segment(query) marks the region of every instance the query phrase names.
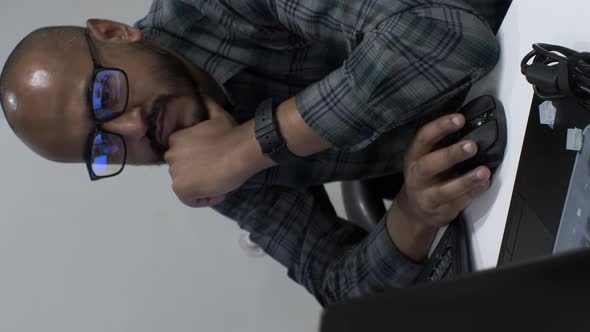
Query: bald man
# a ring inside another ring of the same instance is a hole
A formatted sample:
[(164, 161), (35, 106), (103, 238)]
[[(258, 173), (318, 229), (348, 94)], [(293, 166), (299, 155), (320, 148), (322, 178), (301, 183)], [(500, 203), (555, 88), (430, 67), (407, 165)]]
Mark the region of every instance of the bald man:
[[(29, 34), (14, 50), (4, 67), (0, 81), (1, 105), (15, 134), (37, 154), (57, 162), (85, 163), (92, 181), (119, 175), (125, 164), (167, 164), (177, 197), (191, 207), (209, 206), (237, 222), (270, 255), (288, 268), (290, 277), (307, 288), (324, 305), (354, 296), (412, 283), (419, 273), (436, 230), (454, 220), (458, 213), (489, 186), (490, 170), (483, 165), (452, 179), (444, 176), (452, 166), (473, 156), (478, 149), (474, 141), (464, 141), (444, 148), (437, 145), (444, 137), (461, 129), (465, 119), (445, 106), (464, 95), (472, 83), (492, 69), (498, 58), (498, 44), (483, 16), (461, 0), (442, 0), (438, 2), (380, 0), (345, 2), (333, 0), (211, 1), (155, 1), (148, 15), (133, 27), (108, 20), (89, 19), (86, 27), (47, 27)], [(379, 225), (368, 232), (336, 216), (322, 183), (379, 176), (403, 171), (406, 183)], [(418, 125), (421, 118), (436, 113), (448, 113), (423, 126)]]

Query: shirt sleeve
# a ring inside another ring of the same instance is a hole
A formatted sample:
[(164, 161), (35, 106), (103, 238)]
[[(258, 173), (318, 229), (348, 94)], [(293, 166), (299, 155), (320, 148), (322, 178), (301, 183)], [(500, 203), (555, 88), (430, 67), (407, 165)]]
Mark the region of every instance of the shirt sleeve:
[(272, 15), (288, 29), (307, 39), (319, 41), (344, 43), (350, 52), (343, 64), (323, 79), (306, 88), (296, 96), (296, 103), (301, 116), (314, 131), (338, 149), (352, 151), (364, 148), (385, 132), (404, 124), (408, 123), (469, 88), (472, 83), (490, 71), (499, 59), (499, 48), (496, 38), (483, 18), (465, 3), (449, 0), (436, 2), (377, 0), (355, 1), (316, 1), (266, 0)]
[(265, 252), (287, 268), (289, 277), (306, 288), (324, 306), (352, 297), (378, 292), (386, 288), (407, 286), (413, 282), (422, 269), (422, 265), (414, 263), (399, 252), (391, 239), (383, 221), (370, 233), (336, 215), (323, 186), (314, 187), (304, 192), (277, 186), (251, 190), (240, 190), (227, 197), (225, 201), (213, 208), (219, 212), (237, 221), (242, 228), (250, 232), (251, 239), (265, 250)]

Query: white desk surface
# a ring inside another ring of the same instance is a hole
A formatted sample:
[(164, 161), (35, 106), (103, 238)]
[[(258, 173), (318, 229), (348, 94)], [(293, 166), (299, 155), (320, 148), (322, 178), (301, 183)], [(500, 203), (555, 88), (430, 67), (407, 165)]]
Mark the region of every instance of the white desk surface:
[(502, 49), (500, 62), (493, 72), (473, 87), (468, 99), (484, 94), (493, 94), (503, 103), (506, 113), (508, 125), (508, 140), (505, 159), (496, 172), (490, 190), (475, 201), (465, 212), (471, 239), (472, 258), (476, 270), (494, 268), (497, 264), (519, 160), (533, 94), (532, 87), (520, 72), (520, 61), (532, 48), (532, 44), (538, 42), (561, 45), (579, 51), (590, 51), (590, 0), (563, 0), (559, 1), (539, 0), (514, 0), (497, 35)]

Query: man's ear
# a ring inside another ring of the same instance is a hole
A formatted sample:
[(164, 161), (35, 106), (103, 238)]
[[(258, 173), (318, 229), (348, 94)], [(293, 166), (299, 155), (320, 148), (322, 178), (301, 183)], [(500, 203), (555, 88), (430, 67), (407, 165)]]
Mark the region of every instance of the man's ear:
[(143, 39), (143, 33), (138, 29), (130, 26), (126, 24), (102, 19), (89, 19), (87, 22), (87, 27), (92, 37), (97, 40), (101, 41), (122, 43), (139, 41)]

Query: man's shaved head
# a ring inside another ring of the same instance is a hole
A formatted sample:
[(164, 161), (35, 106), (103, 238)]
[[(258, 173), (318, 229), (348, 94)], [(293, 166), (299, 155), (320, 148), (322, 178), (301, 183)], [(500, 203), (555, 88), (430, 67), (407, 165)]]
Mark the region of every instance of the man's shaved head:
[[(68, 54), (84, 45), (84, 28), (66, 26), (62, 27), (47, 27), (36, 30), (27, 35), (15, 48), (8, 58), (0, 77), (0, 103), (10, 126), (18, 137), (38, 152), (34, 147), (45, 142), (56, 140), (58, 135), (49, 131), (56, 127), (50, 123), (59, 119), (56, 113), (63, 107), (64, 100), (58, 98), (59, 89), (53, 89), (60, 77), (60, 73), (65, 72), (68, 62), (62, 60), (68, 58)], [(35, 137), (26, 134), (36, 132)]]
[(62, 162), (82, 162), (88, 148), (87, 143), (97, 124), (93, 117), (90, 101), (94, 67), (88, 42), (96, 48), (96, 64), (124, 71), (128, 79), (128, 102), (125, 111), (118, 117), (100, 124), (101, 129), (117, 134), (124, 138), (127, 148), (127, 164), (153, 164), (162, 162), (168, 138), (175, 131), (192, 126), (208, 117), (200, 93), (207, 94), (210, 84), (197, 84), (205, 76), (199, 69), (177, 53), (154, 42), (144, 40), (140, 30), (119, 22), (92, 19), (87, 22), (87, 28), (66, 26), (41, 28), (27, 35), (10, 54), (0, 77), (0, 101), (7, 120), (15, 133), (29, 148), (47, 159)]

